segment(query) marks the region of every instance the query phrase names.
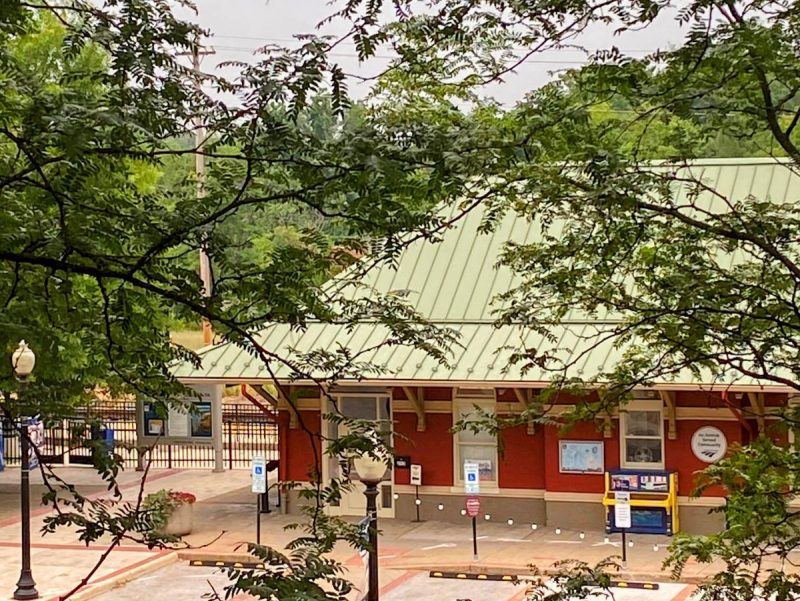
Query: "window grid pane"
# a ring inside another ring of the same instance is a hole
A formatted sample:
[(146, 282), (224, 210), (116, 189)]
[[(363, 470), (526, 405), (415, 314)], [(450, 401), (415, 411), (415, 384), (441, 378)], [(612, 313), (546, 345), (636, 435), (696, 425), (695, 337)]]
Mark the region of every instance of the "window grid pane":
[(488, 445), (459, 445), (459, 481), (463, 483), (463, 464), (466, 462), (475, 462), (479, 464), (479, 477), (482, 482), (494, 482), (497, 480), (496, 447)]
[(628, 412), (626, 421), (625, 435), (630, 436), (661, 437), (661, 411), (643, 411), (633, 410)]

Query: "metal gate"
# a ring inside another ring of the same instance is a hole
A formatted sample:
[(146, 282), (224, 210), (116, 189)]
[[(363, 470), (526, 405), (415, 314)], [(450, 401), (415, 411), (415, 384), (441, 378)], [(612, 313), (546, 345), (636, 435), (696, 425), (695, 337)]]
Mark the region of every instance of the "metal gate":
[[(88, 411), (81, 412), (69, 418), (45, 425), (44, 440), (39, 450), (47, 462), (57, 464), (91, 464), (92, 440), (101, 440), (103, 428), (113, 430), (115, 450), (123, 459), (126, 468), (135, 468), (138, 460), (136, 446), (136, 401), (99, 402)], [(267, 461), (278, 461), (278, 427), (272, 417), (250, 403), (223, 403), (223, 439), (225, 463), (228, 469), (249, 469), (251, 457), (255, 454), (263, 455)], [(174, 444), (160, 443), (151, 453), (152, 468), (185, 468), (212, 469), (214, 465), (214, 452), (212, 446), (195, 444)], [(20, 458), (18, 434), (12, 424), (3, 420), (3, 454), (7, 465), (18, 465)]]

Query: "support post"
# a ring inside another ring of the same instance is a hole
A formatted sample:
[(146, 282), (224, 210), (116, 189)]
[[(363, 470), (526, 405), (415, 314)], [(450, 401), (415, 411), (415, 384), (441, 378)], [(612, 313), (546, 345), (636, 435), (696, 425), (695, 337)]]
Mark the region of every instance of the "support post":
[(626, 529), (622, 529), (621, 535), (622, 537), (622, 565), (623, 569), (627, 569), (627, 548), (626, 533)]
[[(204, 148), (207, 136), (206, 129), (201, 117), (197, 117), (195, 125), (195, 154), (196, 198), (201, 205), (206, 195), (205, 186), (205, 161)], [(203, 232), (199, 251), (200, 277), (202, 284), (202, 296), (207, 299), (212, 295), (213, 282), (210, 258), (207, 251), (207, 233)], [(213, 54), (215, 51), (201, 48), (199, 40), (195, 40), (191, 53), (195, 86), (198, 91), (202, 90), (201, 58), (206, 55)], [(210, 345), (213, 341), (213, 330), (210, 322), (205, 317), (202, 321), (203, 345)]]
[(472, 519), (472, 529), (473, 551), (473, 560), (477, 562), (479, 559), (478, 553), (477, 538), (477, 518), (473, 516)]
[(366, 601), (379, 601), (378, 547), (377, 526), (377, 512), (376, 499), (378, 494), (377, 481), (365, 482), (365, 493), (367, 504), (367, 513), (369, 517), (368, 536), (369, 545), (368, 574), (368, 590)]
[(135, 421), (136, 433), (136, 447), (137, 463), (135, 471), (140, 472), (145, 470), (145, 464), (144, 455), (141, 450), (143, 445), (144, 433), (144, 402), (141, 398), (137, 398), (135, 403), (136, 411)]
[(218, 473), (225, 471), (224, 464), (224, 451), (222, 397), (222, 385), (213, 385), (211, 401), (212, 419), (212, 441), (214, 452), (214, 467), (213, 472)]
[(257, 545), (261, 545), (261, 502), (260, 495), (256, 494), (256, 541)]
[(29, 480), (30, 464), (29, 455), (30, 451), (26, 421), (20, 429), (21, 471), (21, 512), (22, 516), (21, 529), (21, 544), (22, 564), (19, 578), (13, 598), (19, 600), (37, 599), (40, 595), (35, 587), (35, 582), (32, 576), (31, 563), (30, 512), (30, 487)]

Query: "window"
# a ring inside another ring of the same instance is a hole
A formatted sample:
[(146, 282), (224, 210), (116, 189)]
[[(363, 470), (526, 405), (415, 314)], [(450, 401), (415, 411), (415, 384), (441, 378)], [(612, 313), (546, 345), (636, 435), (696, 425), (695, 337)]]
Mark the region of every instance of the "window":
[(663, 414), (661, 401), (632, 401), (621, 414), (622, 460), (622, 466), (627, 468), (650, 469), (663, 469), (664, 465), (663, 430)]
[[(459, 485), (463, 485), (464, 481), (463, 466), (465, 462), (477, 463), (479, 467), (479, 476), (481, 483), (494, 487), (497, 483), (497, 445), (496, 438), (491, 432), (481, 431), (475, 433), (469, 430), (462, 430), (455, 435), (456, 454), (455, 468), (456, 472), (455, 482)], [(462, 399), (454, 403), (454, 423), (465, 418), (470, 421), (477, 419), (475, 405), (487, 412), (493, 413), (495, 409), (495, 402), (481, 399)]]
[[(385, 440), (387, 444), (391, 447), (392, 431), (390, 397), (386, 395), (356, 394), (337, 394), (335, 397), (338, 410), (344, 417), (354, 420), (364, 420), (374, 422), (375, 428)], [(342, 474), (352, 479), (358, 479), (357, 472), (354, 467), (352, 458), (348, 459), (336, 456), (328, 455), (328, 475), (332, 478), (338, 478)], [(327, 435), (330, 440), (335, 440), (349, 433), (348, 424), (327, 420)], [(335, 412), (334, 407), (329, 401), (327, 410), (331, 413)]]

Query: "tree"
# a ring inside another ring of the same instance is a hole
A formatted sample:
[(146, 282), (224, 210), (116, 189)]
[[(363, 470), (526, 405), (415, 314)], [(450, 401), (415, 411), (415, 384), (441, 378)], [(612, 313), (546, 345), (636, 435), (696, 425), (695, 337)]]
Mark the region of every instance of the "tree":
[[(20, 395), (8, 361), (0, 361), (0, 391), (5, 417), (13, 422), (26, 414), (56, 419), (91, 401), (98, 386), (116, 394), (146, 395), (164, 406), (185, 390), (169, 375), (173, 361), (197, 359), (191, 352), (169, 342), (169, 326), (175, 321), (209, 320), (219, 335), (241, 346), (268, 367), (287, 362), (301, 375), (323, 372), (325, 381), (378, 368), (343, 348), (297, 360), (261, 347), (255, 334), (266, 323), (285, 322), (302, 329), (309, 319), (348, 325), (368, 315), (386, 326), (388, 334), (380, 344), (409, 344), (445, 361), (453, 334), (423, 321), (398, 297), (360, 294), (360, 273), (381, 261), (389, 261), (409, 241), (432, 236), (449, 224), (434, 208), (449, 203), (477, 204), (486, 191), (470, 180), (484, 159), (470, 149), (478, 147), (493, 119), (472, 120), (442, 98), (410, 94), (355, 106), (347, 99), (343, 74), (326, 59), (328, 43), (311, 37), (298, 51), (277, 51), (245, 69), (237, 82), (201, 74), (205, 86), (235, 96), (230, 106), (199, 89), (178, 56), (190, 52), (204, 32), (176, 18), (167, 3), (156, 0), (124, 0), (107, 7), (77, 0), (51, 5), (10, 0), (0, 7), (0, 193), (0, 297), (3, 301), (0, 346), (8, 355), (24, 337), (39, 354), (38, 366), (26, 395)], [(294, 595), (301, 583), (309, 598), (343, 598), (350, 586), (340, 577), (341, 567), (323, 556), (340, 539), (362, 548), (364, 543), (353, 527), (322, 512), (350, 482), (317, 482), (309, 492), (309, 520), (287, 556), (272, 549), (253, 549), (275, 567), (256, 584), (279, 598)], [(155, 546), (166, 541), (151, 534), (153, 521), (139, 502), (111, 509), (101, 502), (86, 499), (44, 465), (44, 477), (51, 488), (44, 498), (57, 510), (46, 529), (75, 525), (87, 543), (111, 534), (111, 548), (128, 539)], [(186, 143), (201, 120), (210, 132), (203, 150), (210, 164), (202, 203), (196, 198), (194, 183), (175, 174), (199, 149)], [(352, 436), (334, 442), (334, 453), (376, 451), (367, 435), (369, 424), (352, 423)], [(201, 247), (211, 256), (217, 275), (211, 295), (203, 295), (193, 260)], [(356, 267), (348, 251), (378, 239), (382, 251)], [(97, 452), (97, 466), (113, 491), (120, 463)], [(240, 224), (274, 224), (279, 217), (287, 226), (249, 237)], [(334, 288), (327, 283), (331, 273), (349, 268)], [(70, 505), (56, 504), (56, 496), (66, 494)], [(311, 447), (317, 434), (305, 427)]]
[[(558, 376), (562, 366), (521, 347), (517, 361), (551, 365), (555, 386), (604, 384), (604, 406), (579, 406), (576, 419), (622, 402), (632, 386), (687, 371), (708, 377), (751, 378), (800, 390), (800, 322), (797, 317), (799, 206), (756, 194), (728, 193), (706, 180), (694, 161), (708, 154), (772, 156), (795, 173), (799, 166), (800, 74), (796, 41), (800, 22), (800, 9), (794, 1), (648, 2), (579, 2), (467, 0), (431, 2), (426, 12), (414, 12), (410, 3), (345, 1), (339, 16), (354, 21), (354, 40), (367, 56), (383, 43), (398, 49), (399, 57), (389, 69), (405, 74), (408, 84), (474, 98), (478, 86), (499, 81), (539, 51), (580, 43), (581, 33), (594, 24), (621, 31), (654, 29), (670, 18), (684, 26), (685, 40), (677, 47), (634, 59), (612, 46), (590, 54), (587, 66), (531, 93), (508, 113), (516, 126), (515, 153), (488, 162), (482, 173), (516, 185), (492, 195), (487, 229), (503, 212), (514, 211), (542, 228), (541, 244), (509, 245), (502, 260), (523, 276), (523, 283), (506, 295), (508, 309), (499, 321), (546, 331), (572, 311), (610, 318), (609, 330), (602, 334), (627, 349), (624, 360), (603, 373), (587, 374), (582, 382), (568, 382)], [(800, 579), (782, 569), (797, 546), (798, 516), (786, 504), (797, 492), (798, 451), (759, 439), (708, 470), (700, 489), (711, 483), (726, 485), (730, 496), (723, 510), (729, 527), (718, 536), (678, 538), (669, 562), (677, 571), (691, 555), (704, 562), (720, 557), (727, 566), (699, 591), (702, 599), (793, 599), (800, 591)], [(781, 415), (784, 429), (797, 429), (798, 412), (787, 407)], [(397, 16), (387, 26), (379, 17), (391, 4)]]

